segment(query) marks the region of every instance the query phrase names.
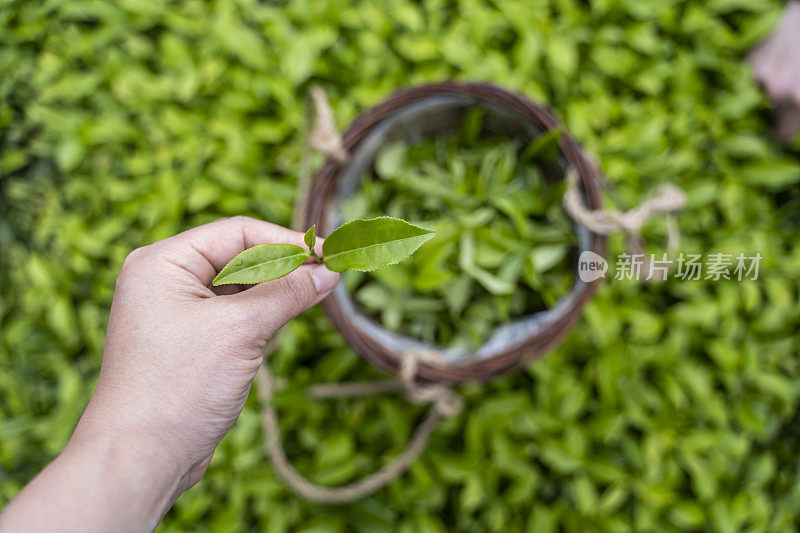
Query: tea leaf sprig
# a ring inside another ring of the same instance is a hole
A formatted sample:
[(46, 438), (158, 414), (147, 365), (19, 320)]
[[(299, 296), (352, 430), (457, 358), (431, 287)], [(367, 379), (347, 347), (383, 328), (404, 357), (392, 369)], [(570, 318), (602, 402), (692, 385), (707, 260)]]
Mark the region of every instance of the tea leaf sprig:
[(392, 217), (378, 217), (371, 219), (360, 219), (351, 221), (334, 230), (323, 242), (321, 258), (314, 250), (316, 243), (316, 226), (310, 227), (303, 238), (308, 250), (296, 245), (280, 243), (258, 245), (245, 250), (234, 257), (214, 278), (212, 285), (235, 284), (255, 284), (284, 277), (306, 262), (311, 257), (332, 271), (341, 272), (348, 270), (369, 271), (380, 269), (404, 260), (412, 254), (423, 244), (434, 236), (435, 232)]

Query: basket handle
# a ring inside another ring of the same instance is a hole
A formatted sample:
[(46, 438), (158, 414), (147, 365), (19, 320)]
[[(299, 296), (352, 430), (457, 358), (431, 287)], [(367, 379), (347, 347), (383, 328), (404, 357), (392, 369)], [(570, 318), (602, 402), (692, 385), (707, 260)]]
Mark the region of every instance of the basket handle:
[(382, 488), (406, 471), (422, 452), (440, 419), (456, 416), (463, 409), (463, 400), (455, 391), (441, 384), (421, 385), (415, 379), (420, 357), (419, 352), (410, 352), (402, 358), (399, 380), (389, 380), (319, 385), (311, 390), (311, 396), (318, 399), (362, 396), (368, 394), (403, 390), (411, 402), (431, 405), (423, 420), (417, 427), (407, 447), (389, 463), (375, 472), (359, 480), (344, 486), (332, 487), (314, 484), (297, 472), (287, 457), (280, 438), (277, 410), (271, 402), (276, 386), (276, 380), (270, 369), (266, 359), (257, 377), (257, 393), (263, 405), (261, 411), (268, 453), (275, 471), (291, 490), (305, 499), (319, 503), (338, 504), (355, 501)]

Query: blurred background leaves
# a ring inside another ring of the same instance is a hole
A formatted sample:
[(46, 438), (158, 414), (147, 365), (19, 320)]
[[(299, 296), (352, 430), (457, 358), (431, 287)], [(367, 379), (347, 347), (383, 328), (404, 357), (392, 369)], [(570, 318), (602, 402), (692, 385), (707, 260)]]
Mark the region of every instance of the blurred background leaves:
[[(490, 81), (550, 104), (598, 160), (623, 202), (633, 206), (662, 182), (676, 182), (690, 195), (690, 209), (680, 217), (684, 252), (761, 253), (764, 257), (759, 282), (671, 282), (656, 286), (617, 282), (603, 286), (563, 345), (518, 375), (460, 388), (469, 406), (458, 419), (445, 422), (411, 472), (371, 498), (343, 507), (314, 506), (296, 498), (275, 478), (265, 455), (255, 399), (220, 447), (205, 478), (178, 501), (161, 526), (161, 531), (443, 531), (448, 530), (795, 531), (800, 500), (797, 416), (800, 246), (796, 215), (800, 160), (774, 141), (766, 101), (741, 58), (775, 26), (783, 2), (728, 0), (412, 0), (177, 1), (0, 0), (0, 470), (0, 505), (15, 495), (64, 445), (91, 392), (101, 355), (107, 312), (120, 264), (129, 250), (221, 216), (244, 214), (289, 224), (301, 146), (305, 95), (312, 82), (326, 87), (341, 127), (400, 87), (447, 78)], [(403, 447), (421, 411), (392, 396), (328, 403), (304, 402), (303, 386), (377, 375), (333, 331), (317, 309), (288, 325), (272, 365), (291, 385), (279, 398), (286, 445), (299, 470), (319, 482), (342, 483), (377, 467)], [(651, 242), (664, 235), (661, 221), (647, 227)], [(621, 238), (611, 240), (611, 255), (624, 249)]]

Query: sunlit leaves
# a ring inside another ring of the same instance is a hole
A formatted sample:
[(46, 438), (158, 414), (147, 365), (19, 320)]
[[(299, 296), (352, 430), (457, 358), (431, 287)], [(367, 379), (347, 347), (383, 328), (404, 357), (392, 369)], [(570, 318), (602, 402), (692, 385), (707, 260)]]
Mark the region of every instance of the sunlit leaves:
[[(689, 194), (690, 208), (679, 216), (683, 250), (761, 251), (770, 265), (762, 280), (748, 284), (697, 282), (647, 286), (610, 282), (599, 291), (563, 344), (521, 374), (458, 389), (469, 400), (463, 415), (442, 425), (415, 466), (390, 487), (352, 505), (319, 508), (289, 494), (266, 460), (259, 412), (252, 396), (199, 484), (180, 498), (161, 526), (162, 531), (422, 531), (575, 531), (798, 530), (797, 406), (800, 246), (795, 170), (800, 140), (788, 154), (774, 141), (766, 99), (753, 81), (742, 56), (772, 29), (786, 2), (733, 0), (666, 2), (652, 0), (395, 2), (325, 0), (281, 2), (11, 2), (0, 8), (0, 498), (0, 508), (62, 450), (96, 382), (111, 296), (122, 260), (131, 249), (222, 216), (246, 214), (289, 226), (303, 138), (304, 99), (311, 80), (326, 86), (340, 129), (398, 88), (441, 79), (488, 80), (549, 105), (598, 163), (625, 208), (635, 205), (665, 181), (675, 181)], [(317, 309), (288, 324), (271, 363), (288, 384), (280, 409), (286, 449), (300, 471), (316, 480), (353, 479), (386, 464), (406, 443), (422, 411), (398, 395), (334, 402), (309, 401), (303, 388), (316, 382), (379, 379), (380, 375), (348, 348)], [(525, 194), (491, 203), (494, 215), (467, 205), (431, 226), (438, 234), (405, 262), (362, 276), (399, 295), (397, 307), (383, 306), (391, 316), (408, 300), (419, 310), (430, 304), (406, 298), (395, 287), (442, 291), (446, 312), (459, 316), (475, 299), (490, 298), (481, 284), (457, 268), (460, 226), (474, 232), (479, 266), (492, 271), (520, 228), (513, 213), (553, 204), (554, 199)], [(559, 243), (547, 226), (537, 225), (537, 256), (524, 258), (523, 278), (558, 296), (541, 248)], [(455, 188), (403, 176), (402, 184), (459, 207)], [(664, 229), (656, 222), (645, 231), (650, 251), (658, 252)], [(480, 312), (465, 318), (465, 328), (480, 332)], [(352, 216), (403, 215), (404, 205), (393, 210)], [(611, 238), (611, 255), (624, 249), (624, 239)], [(597, 500), (588, 514), (576, 505)]]

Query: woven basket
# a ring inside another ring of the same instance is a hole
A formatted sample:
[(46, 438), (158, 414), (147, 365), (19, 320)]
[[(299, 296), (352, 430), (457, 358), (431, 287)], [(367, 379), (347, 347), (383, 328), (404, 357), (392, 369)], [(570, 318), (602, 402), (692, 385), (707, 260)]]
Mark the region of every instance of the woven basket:
[[(306, 208), (304, 228), (316, 224), (320, 235), (325, 236), (343, 222), (339, 209), (341, 201), (357, 190), (361, 180), (370, 175), (375, 156), (384, 145), (400, 140), (414, 141), (455, 130), (466, 110), (476, 106), (484, 107), (484, 130), (528, 141), (548, 130), (558, 128), (565, 131), (550, 111), (526, 97), (489, 84), (444, 82), (402, 90), (358, 118), (343, 135), (344, 146), (350, 156), (344, 164), (328, 158), (315, 177)], [(436, 357), (422, 357), (416, 376), (421, 381), (443, 383), (482, 381), (516, 370), (528, 359), (541, 356), (558, 343), (574, 324), (601, 280), (585, 283), (576, 276), (574, 286), (551, 308), (503, 325), (476, 351), (467, 353), (424, 343), (416, 339), (383, 329), (379, 324), (361, 313), (342, 284), (321, 304), (330, 319), (351, 345), (376, 367), (396, 375), (403, 357), (411, 351)], [(565, 167), (570, 166), (578, 171), (585, 203), (592, 209), (600, 209), (602, 176), (578, 143), (567, 132), (560, 135), (561, 154), (553, 168), (545, 168), (545, 175), (553, 179), (563, 179)], [(576, 224), (580, 251), (590, 250), (602, 256), (605, 252), (605, 237)]]

